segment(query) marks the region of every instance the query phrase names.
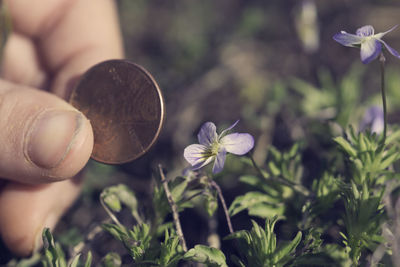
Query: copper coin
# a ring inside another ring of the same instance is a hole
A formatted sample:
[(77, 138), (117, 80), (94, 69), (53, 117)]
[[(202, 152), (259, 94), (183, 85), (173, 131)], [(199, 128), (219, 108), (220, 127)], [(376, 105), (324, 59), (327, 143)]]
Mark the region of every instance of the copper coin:
[(98, 64), (89, 69), (82, 77), (73, 91), (70, 98), (70, 103), (84, 114), (90, 120), (94, 133), (94, 146), (92, 154), (93, 159), (100, 162), (110, 164), (120, 164), (133, 161), (148, 151), (158, 137), (163, 124), (163, 119), (165, 115), (163, 97), (159, 87), (150, 73), (140, 66), (125, 60), (110, 60)]

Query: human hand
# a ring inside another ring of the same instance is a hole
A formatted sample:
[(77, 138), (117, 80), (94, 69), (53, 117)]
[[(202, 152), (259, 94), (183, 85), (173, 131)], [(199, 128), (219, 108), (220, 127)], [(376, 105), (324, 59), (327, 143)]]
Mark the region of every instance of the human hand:
[(93, 135), (91, 125), (84, 115), (63, 100), (69, 97), (70, 91), (80, 75), (93, 65), (103, 60), (123, 57), (121, 40), (115, 6), (113, 0), (44, 0), (40, 1), (22, 0), (5, 0), (12, 18), (13, 31), (6, 45), (3, 56), (0, 84), (0, 178), (0, 234), (6, 245), (16, 254), (26, 256), (30, 254), (40, 239), (43, 227), (54, 227), (59, 218), (71, 204), (79, 193), (80, 183), (74, 176), (83, 168), (90, 156), (93, 144)]

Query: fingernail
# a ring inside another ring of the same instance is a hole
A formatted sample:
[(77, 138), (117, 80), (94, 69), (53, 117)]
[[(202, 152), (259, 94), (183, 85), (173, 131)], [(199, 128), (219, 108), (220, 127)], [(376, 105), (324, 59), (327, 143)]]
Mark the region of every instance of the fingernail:
[(29, 161), (40, 167), (48, 169), (53, 168), (60, 164), (67, 155), (73, 145), (75, 139), (82, 127), (83, 117), (81, 114), (75, 111), (63, 110), (47, 110), (42, 113), (33, 121), (32, 126), (28, 130), (26, 138), (25, 154)]

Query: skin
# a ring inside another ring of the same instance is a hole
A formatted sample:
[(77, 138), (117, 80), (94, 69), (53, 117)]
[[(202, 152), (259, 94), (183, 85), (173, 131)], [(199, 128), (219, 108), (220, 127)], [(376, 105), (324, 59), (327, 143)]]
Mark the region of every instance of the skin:
[[(93, 135), (90, 123), (87, 119), (83, 119), (81, 129), (76, 136), (65, 157), (54, 167), (48, 168), (36, 165), (27, 159), (24, 147), (31, 122), (40, 111), (55, 109), (65, 111), (74, 111), (75, 109), (62, 99), (68, 99), (72, 86), (86, 70), (95, 64), (104, 60), (124, 57), (115, 4), (112, 0), (43, 0), (39, 1), (23, 0), (4, 1), (8, 6), (12, 18), (13, 32), (6, 45), (2, 62), (0, 86), (0, 159), (0, 236), (13, 253), (22, 256), (26, 256), (39, 247), (42, 227), (53, 228), (58, 220), (78, 196), (80, 189), (80, 179), (76, 176), (86, 164), (91, 154), (93, 143)], [(53, 144), (41, 142), (44, 151)]]

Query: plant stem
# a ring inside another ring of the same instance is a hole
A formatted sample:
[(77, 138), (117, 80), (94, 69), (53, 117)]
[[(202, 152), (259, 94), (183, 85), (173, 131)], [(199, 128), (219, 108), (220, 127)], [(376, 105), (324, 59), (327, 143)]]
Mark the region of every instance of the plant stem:
[(385, 58), (382, 52), (379, 57), (380, 64), (381, 68), (381, 87), (382, 101), (384, 117), (384, 121), (383, 138), (382, 144), (384, 145), (386, 140), (387, 124), (387, 106), (386, 102), (385, 85)]
[(260, 176), (261, 177), (265, 179), (266, 179), (266, 178), (264, 174), (258, 165), (255, 161), (252, 155), (252, 154), (249, 153), (248, 156), (250, 159), (253, 165), (253, 166)]
[(114, 214), (108, 207), (105, 203), (102, 197), (100, 195), (100, 202), (104, 209), (107, 213), (113, 222), (117, 225), (122, 229), (125, 231), (126, 231), (126, 230), (125, 226), (120, 223), (118, 219)]
[(172, 211), (173, 218), (176, 229), (177, 234), (181, 242), (182, 247), (185, 252), (187, 252), (187, 247), (186, 243), (181, 226), (179, 218), (179, 214), (177, 210), (176, 204), (173, 199), (170, 190), (169, 190), (167, 181), (163, 172), (161, 164), (158, 165), (161, 178), (161, 181), (163, 185), (165, 193)]
[(224, 197), (223, 196), (220, 186), (213, 180), (211, 179), (209, 179), (211, 186), (216, 189), (217, 193), (222, 204), (222, 205), (225, 215), (229, 230), (230, 234), (231, 234), (234, 232), (233, 229), (229, 214)]

